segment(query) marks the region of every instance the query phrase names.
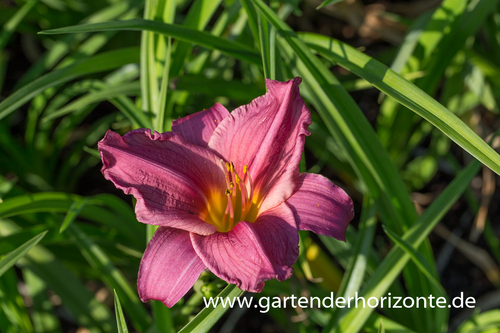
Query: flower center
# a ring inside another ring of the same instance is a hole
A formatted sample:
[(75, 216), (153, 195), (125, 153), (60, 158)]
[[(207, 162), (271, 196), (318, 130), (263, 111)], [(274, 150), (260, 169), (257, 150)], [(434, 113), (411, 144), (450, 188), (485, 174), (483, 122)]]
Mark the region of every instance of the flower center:
[(258, 196), (254, 195), (253, 184), (252, 177), (248, 171), (248, 167), (246, 164), (243, 169), (243, 177), (240, 177), (236, 171), (233, 163), (220, 161), (225, 170), (226, 188), (225, 193), (214, 193), (209, 201), (209, 205), (205, 221), (216, 226), (219, 232), (229, 232), (238, 222), (243, 221), (254, 222), (257, 216), (259, 203)]

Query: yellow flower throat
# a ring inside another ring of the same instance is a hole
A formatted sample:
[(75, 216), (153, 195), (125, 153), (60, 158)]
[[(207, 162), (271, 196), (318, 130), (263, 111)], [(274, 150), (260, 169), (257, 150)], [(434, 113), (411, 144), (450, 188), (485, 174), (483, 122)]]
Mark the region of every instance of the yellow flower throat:
[(238, 175), (232, 162), (225, 162), (222, 160), (220, 161), (225, 171), (226, 189), (224, 193), (212, 193), (208, 204), (205, 222), (209, 223), (217, 227), (219, 232), (229, 232), (238, 222), (243, 221), (254, 222), (258, 213), (259, 199), (254, 190), (252, 178), (248, 171), (248, 167), (246, 164), (243, 169), (243, 179)]

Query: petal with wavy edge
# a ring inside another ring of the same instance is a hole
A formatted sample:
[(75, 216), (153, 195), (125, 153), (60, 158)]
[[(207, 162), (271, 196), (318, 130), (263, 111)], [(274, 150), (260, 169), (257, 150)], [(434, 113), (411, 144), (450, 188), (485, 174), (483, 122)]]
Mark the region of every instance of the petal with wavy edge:
[(261, 292), (264, 286), (264, 281), (275, 278), (282, 281), (290, 277), (292, 273), (292, 266), (298, 255), (298, 233), (293, 213), (285, 203), (260, 215), (254, 223), (244, 221), (239, 223), (228, 233), (217, 233), (207, 236), (198, 235), (191, 233), (193, 247), (204, 263), (214, 274), (230, 283), (236, 284), (240, 289), (255, 292)]
[(213, 225), (206, 223), (202, 220), (206, 211), (208, 197), (213, 190), (217, 193), (224, 193), (225, 185), (224, 172), (220, 164), (220, 158), (208, 150), (189, 143), (183, 139), (181, 135), (169, 132), (161, 134), (145, 129), (138, 129), (121, 136), (109, 130), (98, 146), (103, 164), (102, 171), (106, 179), (110, 180), (127, 194), (133, 194), (137, 201), (135, 208), (137, 219), (144, 223), (171, 227), (206, 235), (214, 233), (217, 229)]
[(159, 227), (148, 245), (141, 261), (138, 277), (138, 290), (140, 298), (145, 303), (148, 299), (161, 301), (168, 307), (172, 307), (186, 294), (196, 281), (201, 273), (205, 268), (205, 266), (194, 250), (188, 232), (172, 228), (164, 227)]
[(243, 167), (247, 164), (254, 182), (255, 194), (262, 199), (266, 197), (259, 211), (264, 211), (270, 208), (277, 206), (289, 197), (294, 191), (294, 179), (298, 174), (298, 166), (304, 146), (305, 136), (309, 134), (307, 128), (311, 121), (310, 115), (299, 93), (299, 85), (302, 80), (298, 77), (287, 82), (266, 80), (268, 92), (263, 96), (257, 98), (247, 105), (242, 106), (230, 113), (215, 130), (209, 142), (208, 147), (219, 154), (225, 159), (234, 163), (237, 172), (242, 175)]
[(349, 221), (354, 217), (353, 203), (349, 196), (339, 187), (335, 185), (329, 180), (321, 175), (304, 173), (296, 178), (297, 190), (287, 201), (294, 212), (299, 230), (308, 230), (312, 232), (345, 241), (345, 234)]
[(215, 105), (208, 109), (187, 116), (182, 118), (173, 120), (172, 125), (172, 132), (180, 133), (187, 141), (202, 147), (207, 147), (209, 140), (217, 126), (229, 115), (228, 111), (223, 105), (216, 103)]

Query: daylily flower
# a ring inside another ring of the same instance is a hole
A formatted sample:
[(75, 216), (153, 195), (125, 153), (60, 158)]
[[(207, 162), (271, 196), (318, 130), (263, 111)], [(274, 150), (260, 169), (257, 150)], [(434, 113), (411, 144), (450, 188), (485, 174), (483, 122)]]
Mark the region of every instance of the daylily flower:
[(246, 291), (261, 292), (264, 286), (264, 281), (275, 278), (281, 281), (289, 278), (298, 256), (299, 230), (306, 230), (343, 240), (348, 223), (353, 217), (352, 201), (343, 190), (321, 175), (304, 173), (299, 174), (298, 166), (311, 120), (309, 112), (299, 94), (300, 77), (286, 82), (266, 80), (268, 93), (229, 113), (220, 103), (211, 108), (174, 121), (171, 132), (159, 133), (144, 129), (133, 130), (122, 137), (110, 130), (98, 144), (103, 164), (103, 175), (127, 194), (132, 194), (137, 200), (135, 211), (140, 222), (159, 226), (144, 253), (138, 275), (138, 292), (143, 302), (150, 299), (163, 301), (170, 308), (190, 289), (203, 270), (207, 268), (220, 278)]

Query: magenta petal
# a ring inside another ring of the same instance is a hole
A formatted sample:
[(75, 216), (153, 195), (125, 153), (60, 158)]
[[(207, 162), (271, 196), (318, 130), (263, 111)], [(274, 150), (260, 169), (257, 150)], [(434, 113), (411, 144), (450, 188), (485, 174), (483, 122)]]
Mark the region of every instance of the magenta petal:
[(339, 187), (335, 185), (329, 180), (321, 175), (304, 173), (296, 179), (297, 186), (297, 190), (287, 201), (293, 210), (300, 230), (308, 230), (312, 232), (345, 241), (345, 234), (349, 221), (354, 217), (353, 203), (347, 194)]
[(304, 146), (305, 136), (309, 134), (307, 128), (311, 121), (310, 115), (299, 93), (300, 78), (296, 78), (287, 82), (280, 82), (266, 79), (267, 90), (266, 94), (235, 110), (215, 129), (208, 146), (229, 161), (233, 162), (237, 172), (242, 176), (244, 165), (248, 165), (249, 171), (254, 181), (256, 193), (261, 198), (266, 197), (259, 211), (264, 211), (280, 204), (292, 194), (294, 189), (294, 179), (298, 174), (298, 166)]
[(227, 117), (229, 113), (225, 107), (218, 103), (215, 104), (215, 105), (208, 109), (187, 116), (179, 119), (173, 120), (172, 125), (172, 132), (180, 133), (187, 141), (202, 147), (207, 147), (209, 140), (217, 126), (221, 123), (223, 119)]
[(141, 261), (138, 277), (138, 290), (140, 298), (145, 303), (148, 299), (161, 301), (168, 307), (172, 307), (186, 294), (196, 281), (201, 273), (205, 268), (205, 266), (194, 250), (188, 232), (176, 229), (165, 227), (159, 227), (148, 245)]
[(235, 284), (243, 290), (254, 292), (261, 292), (264, 286), (264, 281), (275, 278), (282, 281), (290, 277), (292, 272), (292, 266), (297, 259), (298, 253), (298, 234), (293, 213), (287, 205), (283, 204), (262, 214), (254, 223), (240, 222), (229, 233), (217, 233), (207, 236), (198, 235), (191, 233), (193, 247), (204, 263), (214, 274), (228, 282)]
[(295, 217), (293, 212), (287, 204), (283, 204), (268, 210), (260, 215), (253, 224), (254, 230), (258, 236), (265, 251), (272, 264), (277, 275), (277, 279), (281, 281), (288, 279), (292, 273), (292, 265), (297, 261), (299, 250), (298, 246), (299, 242), (298, 228)]
[(220, 165), (220, 158), (206, 149), (188, 143), (178, 134), (173, 133), (153, 134), (148, 129), (139, 129), (128, 133), (122, 137), (116, 133), (108, 131), (105, 137), (100, 141), (98, 146), (103, 163), (102, 171), (106, 179), (110, 180), (127, 194), (133, 194), (137, 201), (135, 208), (137, 219), (144, 223), (171, 227), (201, 234), (212, 234), (217, 230), (213, 225), (206, 223), (202, 220), (206, 211), (207, 196), (212, 191), (225, 192), (225, 180), (223, 171)]

